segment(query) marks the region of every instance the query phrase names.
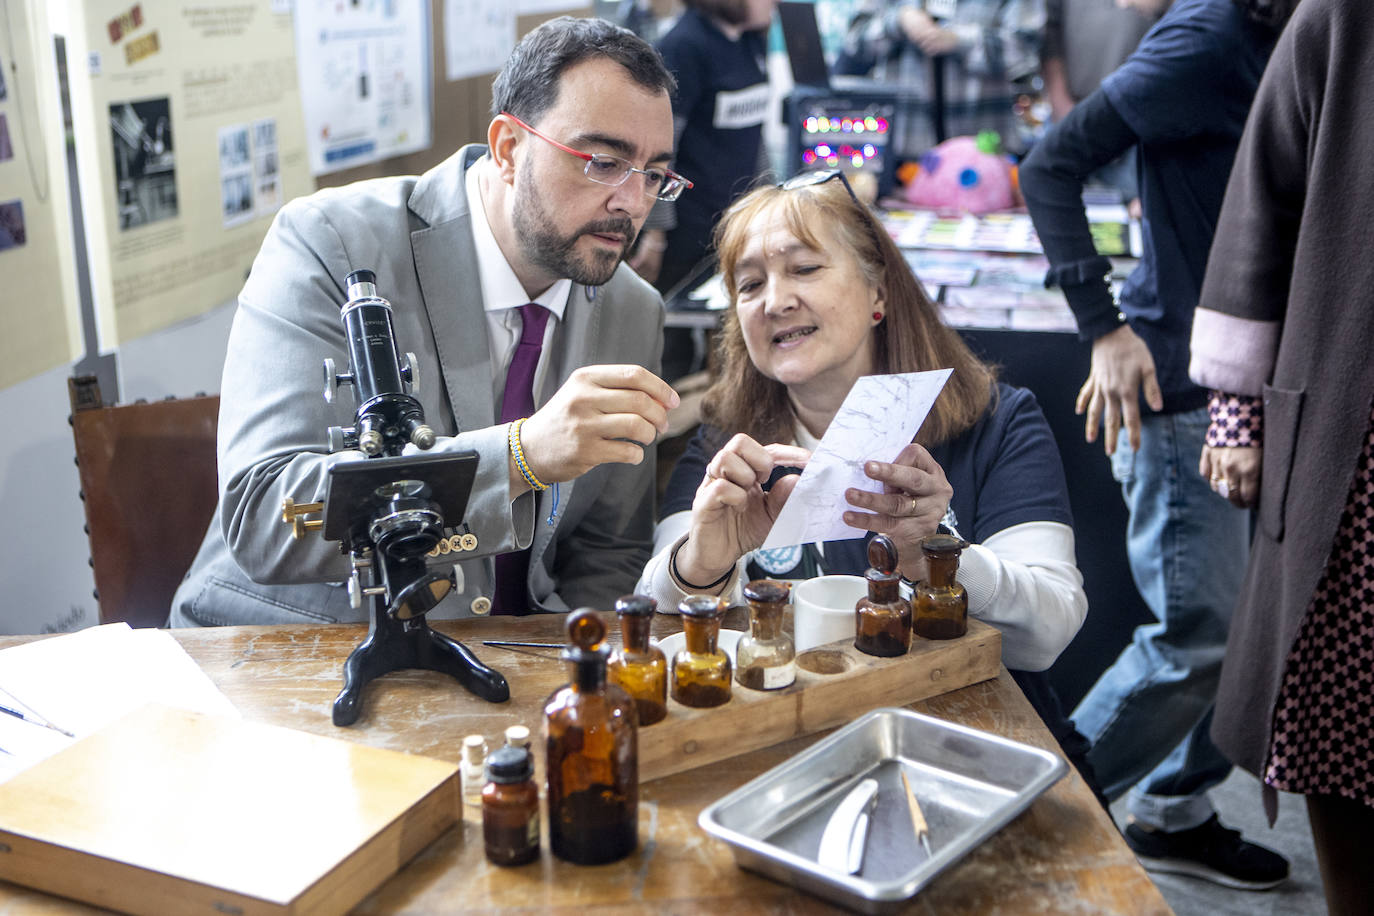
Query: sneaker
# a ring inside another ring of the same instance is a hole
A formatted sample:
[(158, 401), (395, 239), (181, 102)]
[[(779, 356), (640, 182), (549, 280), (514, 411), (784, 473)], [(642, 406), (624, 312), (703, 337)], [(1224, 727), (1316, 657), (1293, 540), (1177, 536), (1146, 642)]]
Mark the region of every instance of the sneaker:
[(1123, 832), (1126, 841), (1144, 868), (1149, 871), (1192, 876), (1231, 888), (1246, 890), (1267, 890), (1287, 879), (1290, 864), (1283, 856), (1271, 850), (1243, 839), (1239, 831), (1224, 828), (1215, 814), (1196, 828), (1172, 832), (1147, 829), (1132, 821)]

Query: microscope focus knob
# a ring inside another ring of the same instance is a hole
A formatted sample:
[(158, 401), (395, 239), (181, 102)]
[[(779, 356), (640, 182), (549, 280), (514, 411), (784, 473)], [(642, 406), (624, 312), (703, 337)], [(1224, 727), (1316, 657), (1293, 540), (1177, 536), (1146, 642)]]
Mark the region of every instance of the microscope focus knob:
[(323, 520), (306, 520), (304, 516), (311, 513), (322, 511), (325, 505), (321, 502), (298, 504), (291, 497), (283, 498), (282, 515), (282, 521), (292, 526), (293, 537), (298, 540), (302, 538), (307, 530), (316, 530), (322, 528), (324, 524)]
[(327, 429), (328, 441), (328, 448), (330, 455), (344, 450), (348, 447), (347, 434), (343, 428), (335, 426)]
[(353, 384), (355, 378), (349, 373), (338, 373), (336, 363), (333, 358), (326, 358), (323, 362), (324, 390), (324, 398), (327, 403), (333, 402), (337, 388), (345, 384)]
[(409, 391), (413, 395), (419, 392), (420, 388), (418, 370), (418, 361), (413, 352), (407, 351), (404, 355), (401, 367), (402, 378), (409, 384)]

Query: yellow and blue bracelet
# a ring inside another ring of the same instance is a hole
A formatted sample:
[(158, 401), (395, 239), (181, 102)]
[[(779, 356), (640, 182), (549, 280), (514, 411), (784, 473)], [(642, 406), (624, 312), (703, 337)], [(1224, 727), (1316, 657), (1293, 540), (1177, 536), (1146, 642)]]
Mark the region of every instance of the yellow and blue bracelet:
[(549, 485), (542, 482), (533, 474), (526, 461), (524, 456), (520, 438), (520, 430), (526, 418), (521, 418), (511, 422), (508, 426), (508, 445), (510, 453), (526, 483), (535, 491), (543, 491), (548, 489)]

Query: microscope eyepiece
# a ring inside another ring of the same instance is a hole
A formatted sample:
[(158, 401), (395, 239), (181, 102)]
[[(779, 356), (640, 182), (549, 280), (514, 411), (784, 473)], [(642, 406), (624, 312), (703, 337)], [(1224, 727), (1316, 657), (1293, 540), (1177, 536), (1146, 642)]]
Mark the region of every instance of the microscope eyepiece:
[(373, 298), (377, 297), (376, 288), (376, 275), (372, 270), (364, 269), (359, 269), (348, 274), (345, 282), (348, 300), (352, 301), (365, 298)]

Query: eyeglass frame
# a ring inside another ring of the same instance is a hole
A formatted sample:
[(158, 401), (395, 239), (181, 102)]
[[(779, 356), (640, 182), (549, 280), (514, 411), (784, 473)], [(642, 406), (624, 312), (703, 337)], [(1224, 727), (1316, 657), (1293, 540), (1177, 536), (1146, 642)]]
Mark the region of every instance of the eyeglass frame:
[[(643, 169), (635, 167), (627, 160), (621, 157), (603, 153), (586, 153), (572, 148), (546, 135), (509, 112), (501, 111), (501, 115), (509, 118), (519, 126), (560, 150), (581, 159), (586, 163), (583, 171), (588, 180), (606, 187), (618, 187), (627, 182), (631, 174), (637, 173), (646, 176), (645, 196), (655, 200), (674, 201), (678, 199), (683, 191), (694, 187), (694, 183), (685, 177), (667, 168), (657, 169)], [(589, 173), (594, 162), (610, 160), (623, 164), (626, 169), (619, 181), (612, 183), (594, 177)], [(680, 183), (671, 189), (672, 196), (664, 196), (664, 192), (648, 193), (648, 178), (658, 171), (663, 172), (665, 188), (671, 180)]]
[(882, 247), (878, 240), (878, 234), (882, 230), (869, 207), (859, 200), (842, 169), (805, 170), (777, 184), (776, 189), (788, 191), (821, 185), (838, 178), (851, 200), (862, 213), (872, 240), (881, 253)]
[(842, 169), (805, 170), (777, 184), (779, 190), (794, 190), (823, 184), (838, 178), (853, 202), (867, 214), (868, 208), (858, 199)]

